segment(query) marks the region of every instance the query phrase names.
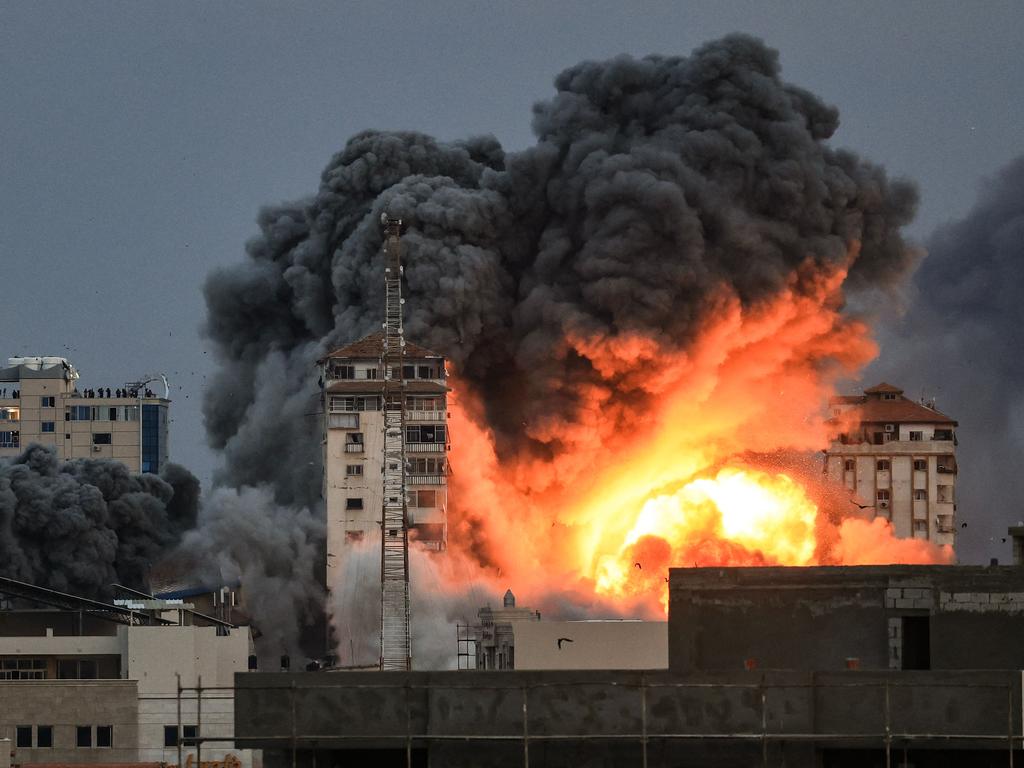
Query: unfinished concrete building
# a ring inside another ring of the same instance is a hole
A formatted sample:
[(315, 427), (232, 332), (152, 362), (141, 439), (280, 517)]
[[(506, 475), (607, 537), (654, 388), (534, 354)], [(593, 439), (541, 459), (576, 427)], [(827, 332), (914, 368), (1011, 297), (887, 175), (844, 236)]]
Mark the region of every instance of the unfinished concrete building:
[(237, 679), (236, 734), (240, 746), (263, 746), (266, 765), (343, 765), (548, 766), (783, 766), (790, 768), (1004, 766), (1022, 760), (1021, 670), (1024, 666), (1024, 569), (1017, 567), (899, 566), (895, 567), (701, 568), (671, 570), (667, 670), (612, 670), (239, 675)]

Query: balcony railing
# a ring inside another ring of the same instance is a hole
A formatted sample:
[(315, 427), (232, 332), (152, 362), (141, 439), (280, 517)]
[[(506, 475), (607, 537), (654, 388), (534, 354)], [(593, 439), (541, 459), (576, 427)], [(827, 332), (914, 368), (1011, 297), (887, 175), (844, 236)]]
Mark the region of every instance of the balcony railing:
[(408, 452), (415, 453), (442, 452), (447, 450), (446, 444), (442, 443), (406, 443), (406, 449)]
[(0, 448), (16, 448), (20, 447), (20, 438), (9, 439), (4, 438), (0, 440)]
[(431, 474), (407, 474), (407, 481), (409, 485), (447, 485), (447, 478), (445, 475)]
[(447, 414), (446, 410), (427, 410), (423, 411), (417, 410), (405, 410), (405, 418), (407, 421), (426, 422), (446, 422)]
[(345, 446), (345, 453), (360, 453), (364, 452), (364, 445), (361, 443), (347, 443)]

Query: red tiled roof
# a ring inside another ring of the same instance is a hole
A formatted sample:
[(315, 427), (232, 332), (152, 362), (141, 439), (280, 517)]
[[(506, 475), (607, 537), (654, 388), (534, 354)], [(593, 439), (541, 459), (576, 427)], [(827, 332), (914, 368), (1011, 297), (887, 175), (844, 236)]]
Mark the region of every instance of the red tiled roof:
[[(355, 358), (378, 358), (381, 353), (384, 337), (384, 331), (378, 331), (351, 343), (331, 351), (318, 362), (330, 357)], [(410, 341), (406, 340), (404, 356), (414, 358), (441, 358), (442, 356)]]
[[(339, 381), (325, 388), (325, 392), (332, 394), (377, 394), (383, 391), (383, 382), (379, 380), (358, 380), (356, 381)], [(403, 385), (403, 392), (410, 394), (442, 394), (449, 391), (448, 387), (434, 381), (425, 380), (421, 381), (410, 380)]]
[(933, 424), (942, 423), (956, 426), (957, 422), (943, 413), (900, 396), (897, 400), (882, 400), (868, 399), (857, 409), (861, 422), (880, 423), (929, 423)]
[(874, 394), (889, 393), (902, 394), (904, 390), (901, 389), (885, 382), (878, 383), (879, 384), (864, 390), (865, 394)]

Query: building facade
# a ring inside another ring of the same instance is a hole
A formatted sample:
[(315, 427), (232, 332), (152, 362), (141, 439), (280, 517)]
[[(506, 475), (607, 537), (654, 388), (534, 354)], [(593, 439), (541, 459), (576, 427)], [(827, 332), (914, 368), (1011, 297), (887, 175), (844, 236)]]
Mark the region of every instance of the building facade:
[(72, 610), (0, 610), (0, 739), (10, 738), (17, 765), (139, 763), (197, 765), (197, 761), (224, 763), (225, 768), (249, 768), (260, 763), (258, 752), (236, 749), (233, 742), (234, 674), (248, 670), (252, 644), (249, 628), (187, 625), (159, 626), (121, 626)]
[(106, 458), (121, 462), (134, 472), (159, 473), (168, 461), (168, 410), (170, 402), (165, 388), (163, 397), (147, 389), (145, 383), (128, 384), (114, 388), (78, 389), (79, 374), (67, 359), (56, 357), (20, 357), (8, 359), (7, 367), (0, 369), (0, 457), (16, 455), (32, 444), (52, 447), (62, 459), (85, 458)]
[(867, 389), (860, 395), (833, 397), (830, 403), (833, 438), (827, 453), (825, 470), (828, 477), (851, 491), (856, 502), (874, 515), (890, 520), (897, 537), (926, 539), (942, 545), (954, 545), (956, 529), (956, 421), (929, 405), (911, 400), (897, 387), (883, 383)]
[[(380, 535), (383, 499), (384, 440), (382, 332), (333, 351), (321, 361), (324, 406), (323, 437), (323, 491), (328, 525), (327, 552), (337, 553), (348, 543)], [(448, 424), (445, 358), (409, 342), (405, 345), (403, 370), (391, 372), (395, 378), (401, 377), (404, 405), (407, 505), (411, 540), (438, 551), (446, 548), (448, 454), (450, 442)]]

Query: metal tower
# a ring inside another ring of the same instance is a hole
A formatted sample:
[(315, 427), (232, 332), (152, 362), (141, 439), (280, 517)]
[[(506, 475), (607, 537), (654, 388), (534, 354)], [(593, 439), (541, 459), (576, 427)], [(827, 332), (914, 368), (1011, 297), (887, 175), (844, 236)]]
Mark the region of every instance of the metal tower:
[(402, 274), (400, 232), (402, 220), (389, 218), (385, 212), (381, 217), (384, 234), (386, 313), (381, 361), (383, 369), (384, 449), (381, 574), (382, 578), (381, 670), (411, 670), (408, 538), (405, 475), (405, 453), (403, 359), (405, 341), (403, 335), (401, 285)]

